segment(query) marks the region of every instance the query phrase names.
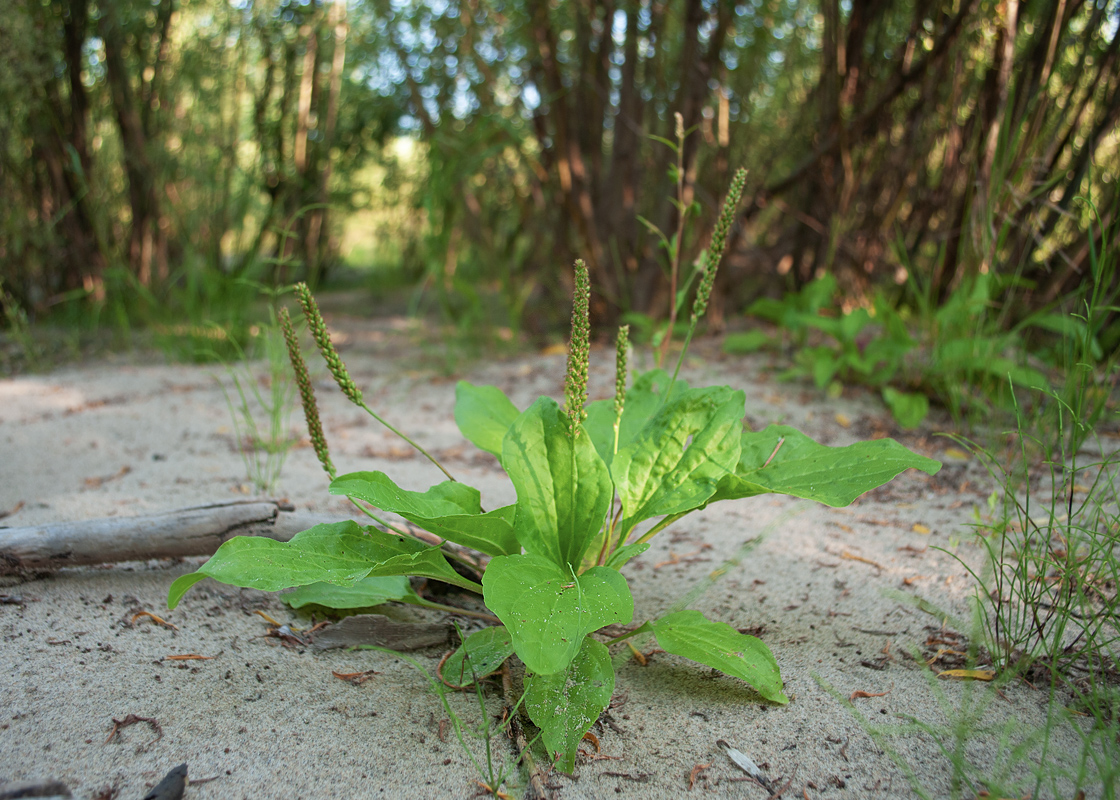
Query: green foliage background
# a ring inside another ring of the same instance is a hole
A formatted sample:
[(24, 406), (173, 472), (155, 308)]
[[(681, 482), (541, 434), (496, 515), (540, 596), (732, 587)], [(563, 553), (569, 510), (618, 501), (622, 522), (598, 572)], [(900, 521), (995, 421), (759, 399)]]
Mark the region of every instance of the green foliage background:
[[(1120, 4), (1115, 0), (858, 0), (607, 0), (590, 4), (533, 0), (155, 0), (38, 0), (14, 4), (0, 18), (0, 181), (0, 280), (33, 320), (64, 308), (98, 324), (166, 320), (168, 310), (192, 321), (232, 322), (221, 309), (247, 300), (233, 282), (245, 277), (270, 283), (333, 278), (344, 262), (370, 270), (378, 286), (417, 285), (416, 299), (466, 327), (491, 321), (549, 331), (563, 319), (571, 286), (564, 270), (575, 256), (587, 259), (596, 293), (595, 319), (610, 321), (628, 312), (663, 317), (669, 304), (664, 252), (639, 216), (668, 232), (676, 229), (675, 185), (705, 219), (686, 230), (681, 252), (694, 259), (733, 169), (746, 165), (751, 174), (711, 311), (714, 326), (758, 297), (798, 289), (823, 273), (835, 274), (844, 296), (865, 303), (873, 286), (886, 286), (900, 303), (940, 305), (977, 275), (997, 276), (993, 300), (1012, 318), (1050, 306), (1084, 283), (1091, 250), (1115, 246), (1101, 234), (1115, 222), (1120, 78)], [(658, 138), (674, 140), (674, 113), (688, 130), (679, 176), (664, 169), (674, 156)], [(1094, 232), (1079, 195), (1095, 198), (1101, 223)]]

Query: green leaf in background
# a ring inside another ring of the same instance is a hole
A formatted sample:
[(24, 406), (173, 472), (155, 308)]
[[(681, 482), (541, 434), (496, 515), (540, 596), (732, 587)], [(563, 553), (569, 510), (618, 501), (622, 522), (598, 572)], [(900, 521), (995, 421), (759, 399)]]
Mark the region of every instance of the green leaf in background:
[(494, 626), (471, 633), (443, 664), (441, 668), (441, 675), (445, 682), (458, 688), (464, 688), (474, 684), (475, 675), (480, 679), (494, 672), (514, 652), (511, 635), (504, 626)]
[(194, 584), (206, 577), (231, 585), (268, 591), (276, 591), (323, 581), (347, 586), (366, 576), (411, 575), (434, 578), (474, 591), (482, 590), (479, 585), (460, 576), (450, 566), (439, 550), (412, 539), (387, 533), (372, 527), (364, 528), (350, 520), (342, 522), (318, 525), (293, 537), (289, 542), (280, 542), (264, 537), (238, 536), (222, 544), (212, 557), (194, 573), (182, 576), (169, 589), (168, 606), (173, 609)]
[[(629, 444), (645, 426), (661, 406), (661, 401), (670, 380), (669, 373), (656, 368), (639, 375), (628, 389), (620, 426), (618, 446), (620, 450)], [(587, 405), (588, 419), (583, 423), (599, 455), (609, 467), (613, 459), (615, 409), (613, 398), (593, 402)], [(670, 401), (690, 388), (685, 381), (678, 379), (672, 386)]]
[(479, 490), (459, 482), (445, 481), (422, 493), (402, 489), (383, 473), (375, 471), (352, 473), (338, 477), (330, 485), (331, 494), (358, 497), (385, 511), (398, 514), (423, 529), (455, 543), (492, 555), (502, 555), (521, 552), (513, 530), (514, 506), (507, 506), (482, 515)]
[(758, 329), (727, 335), (722, 344), (722, 352), (733, 355), (753, 353), (772, 343), (770, 335), (763, 331)]
[(573, 438), (569, 436), (568, 419), (557, 402), (549, 397), (542, 397), (518, 417), (507, 433), (503, 448), (502, 462), (517, 492), (517, 503), (514, 529), (518, 542), (528, 552), (546, 557), (561, 566), (570, 564), (578, 569), (586, 549), (599, 532), (611, 502), (613, 493), (607, 467), (596, 452), (585, 430)]
[(925, 419), (929, 411), (929, 401), (927, 396), (921, 393), (908, 393), (899, 391), (887, 385), (882, 391), (884, 401), (890, 409), (893, 417), (900, 426), (905, 429), (915, 428)]
[(808, 351), (811, 365), (811, 372), (814, 383), (818, 389), (823, 389), (832, 379), (836, 374), (841, 366), (839, 358), (829, 347), (823, 346)]
[(768, 647), (757, 638), (740, 633), (726, 623), (709, 621), (697, 610), (684, 610), (666, 616), (652, 622), (652, 628), (660, 647), (667, 652), (701, 663), (750, 683), (765, 699), (782, 704), (788, 703), (788, 699), (782, 690), (782, 681), (776, 660)]
[(914, 453), (892, 439), (859, 442), (843, 447), (830, 447), (818, 444), (804, 434), (788, 426), (771, 425), (759, 432), (743, 432), (742, 437), (742, 453), (734, 474), (722, 479), (718, 490), (709, 502), (773, 493), (784, 494), (820, 502), (833, 507), (847, 506), (862, 494), (886, 483), (908, 468), (916, 468), (932, 476), (941, 468), (940, 462)]
[(607, 647), (589, 637), (584, 639), (577, 653), (565, 670), (549, 675), (534, 674), (526, 680), (525, 707), (531, 719), (541, 729), (544, 742), (551, 756), (558, 757), (555, 767), (566, 773), (573, 773), (579, 742), (609, 704), (615, 684), (615, 676)]
[(454, 418), (462, 434), (480, 449), (490, 453), (501, 459), (503, 439), (510, 426), (520, 413), (502, 390), (494, 386), (475, 386), (465, 381), (459, 381), (456, 387), (456, 401), (454, 409)]
[(564, 669), (575, 655), (585, 635), (610, 624), (627, 624), (633, 617), (633, 601), (626, 580), (615, 569), (595, 567), (576, 577), (542, 557), (533, 554), (495, 557), (488, 566), (483, 579), (485, 604), (499, 617), (512, 636), (516, 653), (530, 671), (540, 674), (551, 674)]
[(294, 591), (280, 595), (280, 599), (289, 606), (296, 609), (309, 605), (317, 605), (333, 609), (344, 609), (365, 608), (399, 600), (414, 594), (407, 576), (390, 576), (388, 577), (365, 577), (349, 586), (344, 586), (323, 582), (318, 582), (298, 587)]
[(639, 522), (650, 517), (679, 513), (702, 506), (716, 490), (720, 479), (733, 470), (739, 458), (741, 422), (744, 412), (745, 394), (725, 386), (718, 386), (688, 390), (660, 409), (632, 442), (615, 456), (611, 469), (623, 508), (622, 539)]

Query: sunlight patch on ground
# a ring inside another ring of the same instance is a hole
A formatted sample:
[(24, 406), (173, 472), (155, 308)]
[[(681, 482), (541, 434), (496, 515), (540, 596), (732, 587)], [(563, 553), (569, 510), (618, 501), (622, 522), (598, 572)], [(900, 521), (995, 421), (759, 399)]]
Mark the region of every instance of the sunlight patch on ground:
[(63, 411), (81, 406), (86, 403), (87, 399), (84, 393), (71, 387), (63, 387), (42, 379), (32, 378), (23, 378), (0, 381), (0, 422), (12, 421), (29, 416), (54, 411)]

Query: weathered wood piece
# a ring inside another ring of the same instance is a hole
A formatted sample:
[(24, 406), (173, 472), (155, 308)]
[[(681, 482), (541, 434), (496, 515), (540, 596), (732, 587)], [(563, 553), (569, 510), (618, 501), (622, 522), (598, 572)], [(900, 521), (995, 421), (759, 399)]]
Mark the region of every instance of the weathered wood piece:
[(408, 651), (434, 646), (448, 646), (452, 641), (454, 629), (450, 623), (414, 623), (396, 622), (382, 615), (372, 614), (350, 616), (313, 634), (312, 647), (317, 650), (322, 650), (360, 645), (373, 645), (400, 651)]
[(286, 542), (296, 534), (318, 523), (336, 520), (309, 513), (293, 513), (291, 507), (272, 501), (232, 501), (176, 510), (160, 514), (107, 518), (12, 528), (0, 528), (0, 575), (50, 571), (66, 567), (158, 558), (210, 555), (225, 541), (237, 535), (259, 535)]

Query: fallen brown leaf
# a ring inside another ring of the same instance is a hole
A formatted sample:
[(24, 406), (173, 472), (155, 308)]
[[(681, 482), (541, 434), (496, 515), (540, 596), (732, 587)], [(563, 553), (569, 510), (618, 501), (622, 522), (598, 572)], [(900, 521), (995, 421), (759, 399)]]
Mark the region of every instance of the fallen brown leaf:
[(995, 676), (994, 670), (972, 669), (952, 669), (938, 673), (939, 678), (943, 677), (970, 680), (992, 681)]
[(156, 734), (156, 740), (162, 739), (162, 730), (160, 724), (157, 719), (141, 717), (129, 712), (121, 721), (112, 717), (113, 727), (105, 743), (112, 741), (124, 727), (143, 722), (148, 724)]
[(699, 774), (711, 766), (711, 762), (706, 764), (697, 764), (692, 769), (689, 776), (689, 791), (691, 791)]
[(373, 670), (369, 670), (360, 672), (346, 673), (342, 673), (332, 670), (332, 675), (340, 680), (344, 680), (354, 685), (360, 685), (380, 673)]
[(850, 695), (849, 700), (852, 700), (860, 698), (869, 698), (885, 696), (890, 693), (890, 690), (880, 693), (873, 693), (862, 690), (857, 690)]
[(843, 551), (840, 556), (842, 559), (853, 560), (868, 564), (873, 566), (880, 570), (885, 569), (882, 565), (870, 559), (850, 553), (847, 551)]
[(121, 468), (117, 473), (109, 476), (97, 476), (84, 479), (84, 485), (88, 488), (97, 488), (104, 484), (121, 478), (131, 472), (131, 467), (127, 465)]
[(147, 617), (151, 619), (156, 623), (175, 630), (179, 630), (177, 626), (146, 610), (142, 610), (134, 614), (130, 621), (133, 625), (139, 617)]

